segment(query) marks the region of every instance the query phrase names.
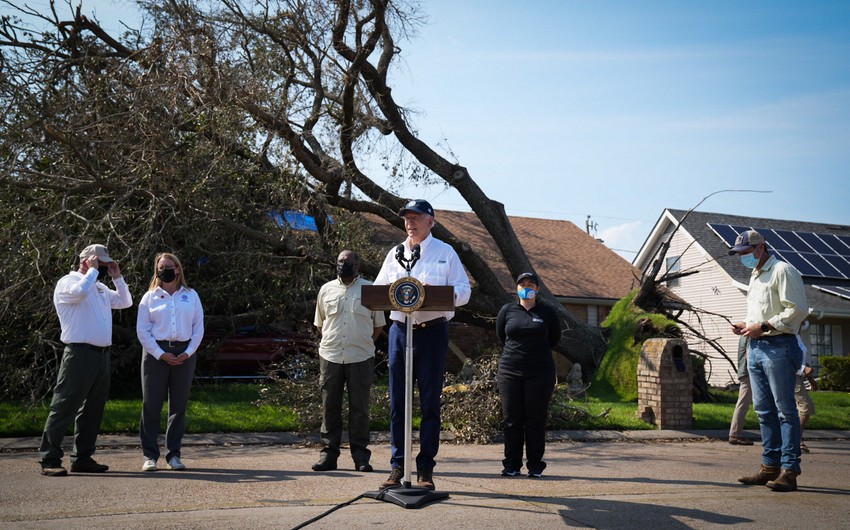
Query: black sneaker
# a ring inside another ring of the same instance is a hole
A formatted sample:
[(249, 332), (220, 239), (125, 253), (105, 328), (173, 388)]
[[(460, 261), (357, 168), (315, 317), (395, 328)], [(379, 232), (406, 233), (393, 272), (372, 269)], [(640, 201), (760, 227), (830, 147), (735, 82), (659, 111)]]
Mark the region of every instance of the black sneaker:
[(518, 476), (521, 472), (518, 470), (511, 470), (506, 468), (501, 471), (501, 476), (510, 477)]
[(105, 473), (109, 468), (107, 465), (100, 464), (92, 459), (86, 459), (84, 460), (78, 460), (71, 465), (71, 471), (77, 473)]
[(337, 469), (337, 464), (336, 460), (326, 459), (327, 460), (322, 460), (312, 465), (312, 471), (331, 471)]
[(373, 470), (373, 466), (367, 462), (365, 463), (356, 463), (355, 465), (355, 469), (356, 471), (365, 472), (372, 472)]
[(526, 475), (530, 478), (542, 478), (542, 471), (529, 471)]

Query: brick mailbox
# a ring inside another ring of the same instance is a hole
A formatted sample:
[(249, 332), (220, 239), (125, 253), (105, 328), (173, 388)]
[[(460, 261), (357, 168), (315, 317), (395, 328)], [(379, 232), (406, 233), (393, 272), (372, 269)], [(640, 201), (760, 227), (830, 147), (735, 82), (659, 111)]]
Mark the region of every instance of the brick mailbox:
[(679, 428), (691, 428), (693, 424), (693, 370), (687, 343), (680, 339), (664, 339), (654, 338), (645, 341), (641, 350), (637, 372), (638, 406), (637, 417), (662, 429)]

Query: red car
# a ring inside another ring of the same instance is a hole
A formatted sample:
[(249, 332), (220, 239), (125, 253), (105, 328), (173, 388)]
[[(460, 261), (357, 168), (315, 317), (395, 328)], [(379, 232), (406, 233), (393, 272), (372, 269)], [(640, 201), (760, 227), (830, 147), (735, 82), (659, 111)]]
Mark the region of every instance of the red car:
[(318, 358), (318, 348), (313, 336), (303, 333), (282, 330), (270, 325), (262, 326), (247, 326), (232, 330), (223, 330), (215, 329), (207, 330), (199, 350), (199, 375), (234, 376), (262, 376), (268, 369), (272, 368), (292, 378), (302, 378), (309, 368), (310, 360)]

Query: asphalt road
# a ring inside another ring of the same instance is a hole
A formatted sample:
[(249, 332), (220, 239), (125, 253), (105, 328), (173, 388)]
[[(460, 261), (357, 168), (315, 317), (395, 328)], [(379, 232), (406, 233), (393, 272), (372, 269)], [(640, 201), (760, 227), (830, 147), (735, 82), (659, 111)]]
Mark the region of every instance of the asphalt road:
[[(323, 473), (310, 471), (319, 451), (296, 437), (267, 435), (194, 435), (182, 452), (187, 471), (141, 472), (142, 454), (134, 437), (103, 437), (95, 459), (110, 466), (109, 473), (51, 478), (40, 475), (33, 439), (1, 440), (0, 526), (4, 528), (294, 528), (356, 498), (310, 524), (306, 528), (648, 528), (652, 529), (719, 528), (850, 528), (850, 432), (806, 432), (811, 453), (803, 456), (803, 469), (797, 493), (778, 493), (762, 486), (743, 486), (735, 479), (758, 469), (761, 446), (733, 446), (706, 433), (649, 432), (636, 435), (600, 432), (584, 436), (554, 435), (558, 439), (547, 444), (546, 459), (549, 465), (543, 479), (499, 476), (502, 445), (442, 445), (434, 478), (438, 490), (450, 496), (415, 510), (359, 496), (376, 491), (388, 472), (389, 446), (383, 441), (372, 446), (374, 473), (355, 472), (344, 454), (338, 471)], [(280, 446), (281, 437), (290, 441)]]

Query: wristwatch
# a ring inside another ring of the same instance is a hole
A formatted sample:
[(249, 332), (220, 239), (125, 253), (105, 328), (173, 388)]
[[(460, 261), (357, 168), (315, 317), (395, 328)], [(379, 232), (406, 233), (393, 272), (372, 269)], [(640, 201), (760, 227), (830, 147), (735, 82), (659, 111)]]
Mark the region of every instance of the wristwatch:
[(765, 321), (761, 323), (760, 327), (762, 332), (765, 333), (769, 332), (771, 329), (766, 321)]

